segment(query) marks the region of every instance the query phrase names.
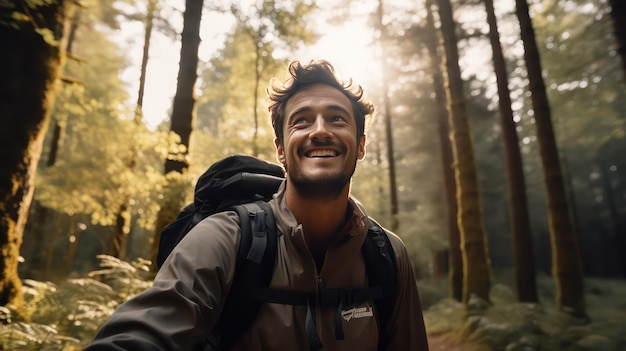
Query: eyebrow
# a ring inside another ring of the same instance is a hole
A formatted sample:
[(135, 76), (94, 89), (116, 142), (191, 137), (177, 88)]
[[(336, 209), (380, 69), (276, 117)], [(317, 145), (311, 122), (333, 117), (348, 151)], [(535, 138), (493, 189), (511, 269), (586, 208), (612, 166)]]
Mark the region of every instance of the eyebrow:
[[(337, 111), (342, 112), (348, 115), (351, 115), (350, 111), (342, 106), (338, 105), (330, 105), (325, 107), (325, 109), (333, 111)], [(291, 119), (291, 117), (300, 113), (304, 112), (308, 112), (314, 110), (309, 106), (304, 106), (294, 111), (290, 114), (288, 118)]]

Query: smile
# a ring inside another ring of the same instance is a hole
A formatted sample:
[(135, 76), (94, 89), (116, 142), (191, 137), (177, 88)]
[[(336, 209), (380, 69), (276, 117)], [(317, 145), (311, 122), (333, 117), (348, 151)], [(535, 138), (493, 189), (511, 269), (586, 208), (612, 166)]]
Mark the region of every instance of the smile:
[(305, 156), (313, 158), (314, 157), (335, 157), (339, 154), (334, 150), (330, 149), (318, 149), (307, 152)]

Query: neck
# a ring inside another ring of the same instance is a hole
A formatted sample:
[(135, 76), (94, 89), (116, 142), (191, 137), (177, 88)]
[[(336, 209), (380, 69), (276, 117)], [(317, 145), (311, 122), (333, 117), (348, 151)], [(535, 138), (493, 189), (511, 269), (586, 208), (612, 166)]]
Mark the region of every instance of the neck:
[(325, 252), (329, 245), (334, 240), (345, 223), (346, 213), (348, 206), (349, 183), (339, 195), (333, 198), (321, 197), (302, 196), (294, 187), (288, 184), (285, 193), (287, 205), (295, 217), (298, 223), (302, 225), (307, 244), (312, 254), (316, 255)]

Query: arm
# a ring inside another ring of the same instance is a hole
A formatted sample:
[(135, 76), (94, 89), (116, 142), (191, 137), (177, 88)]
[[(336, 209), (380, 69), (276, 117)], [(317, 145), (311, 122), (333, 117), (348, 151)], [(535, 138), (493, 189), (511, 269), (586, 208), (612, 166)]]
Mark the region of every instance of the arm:
[(233, 212), (226, 212), (208, 218), (194, 227), (176, 247), (165, 262), (155, 278), (152, 287), (122, 304), (102, 327), (86, 351), (109, 350), (190, 350), (206, 337), (217, 321), (234, 275), (239, 228), (237, 215)]
[(413, 269), (406, 249), (400, 238), (390, 233), (389, 237), (396, 256), (398, 271), (398, 293), (390, 321), (393, 326), (393, 335), (388, 350), (391, 351), (428, 351), (428, 346), (422, 310)]

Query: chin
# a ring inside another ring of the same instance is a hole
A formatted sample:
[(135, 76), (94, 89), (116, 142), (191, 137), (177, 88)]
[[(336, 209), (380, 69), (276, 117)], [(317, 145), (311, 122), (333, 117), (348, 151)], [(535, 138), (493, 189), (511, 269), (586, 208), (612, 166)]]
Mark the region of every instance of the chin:
[(290, 178), (289, 182), (299, 194), (309, 197), (315, 197), (322, 198), (329, 197), (333, 198), (340, 195), (350, 183), (350, 177), (346, 178), (344, 174), (332, 176), (328, 174), (321, 175), (296, 177), (297, 178)]

